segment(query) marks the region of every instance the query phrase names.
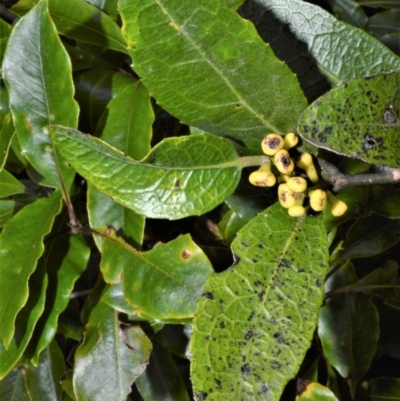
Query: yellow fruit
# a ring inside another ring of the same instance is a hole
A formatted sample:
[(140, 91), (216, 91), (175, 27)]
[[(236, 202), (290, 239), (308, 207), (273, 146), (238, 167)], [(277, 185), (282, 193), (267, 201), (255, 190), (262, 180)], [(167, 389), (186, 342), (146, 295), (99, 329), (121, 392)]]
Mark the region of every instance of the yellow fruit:
[(327, 191), (327, 197), (329, 205), (330, 206), (332, 215), (336, 217), (342, 216), (347, 210), (347, 206), (346, 203), (338, 199), (329, 191)]
[(307, 182), (304, 178), (300, 177), (292, 177), (287, 180), (287, 184), (289, 188), (290, 189), (294, 192), (303, 192), (306, 190), (307, 186)]
[(279, 172), (283, 174), (288, 175), (292, 174), (294, 170), (294, 164), (289, 154), (286, 150), (282, 149), (276, 153), (274, 157), (274, 161), (275, 165)]
[(315, 168), (311, 154), (307, 153), (302, 153), (296, 162), (296, 166), (300, 168), (305, 170), (307, 175), (309, 178), (313, 183), (318, 183), (319, 179), (317, 172)]
[(278, 188), (278, 198), (280, 203), (282, 207), (287, 208), (287, 209), (294, 205), (296, 200), (294, 196), (294, 192), (289, 189), (286, 183), (282, 184), (280, 184)]
[(253, 185), (263, 187), (270, 187), (274, 186), (276, 182), (276, 178), (274, 174), (270, 172), (266, 171), (258, 170), (250, 174), (249, 179), (250, 183)]
[(289, 149), (296, 146), (298, 144), (299, 140), (298, 136), (294, 133), (288, 133), (284, 138), (284, 149), (288, 150)]
[(310, 205), (313, 210), (318, 212), (322, 211), (326, 207), (327, 201), (327, 194), (324, 190), (318, 189), (309, 192), (310, 201)]
[(288, 214), (292, 217), (300, 217), (304, 215), (305, 213), (305, 208), (301, 205), (294, 205), (288, 209)]
[(283, 148), (284, 144), (284, 140), (283, 139), (280, 135), (276, 134), (268, 134), (263, 140), (261, 145), (263, 151), (266, 155), (271, 156), (275, 155), (279, 150)]

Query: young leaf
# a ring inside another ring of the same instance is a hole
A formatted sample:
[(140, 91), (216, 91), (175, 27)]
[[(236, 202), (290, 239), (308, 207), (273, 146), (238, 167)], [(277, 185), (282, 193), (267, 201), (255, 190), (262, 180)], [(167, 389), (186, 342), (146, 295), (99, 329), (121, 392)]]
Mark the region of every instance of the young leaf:
[(372, 77), (356, 79), (343, 86), (332, 90), (309, 106), (299, 119), (298, 130), (303, 138), (319, 147), (324, 148), (349, 157), (358, 158), (373, 164), (384, 164), (394, 167), (400, 167), (400, 143), (397, 139), (400, 135), (400, 98), (398, 90), (400, 83), (400, 71), (394, 73), (377, 75)]
[(30, 364), (26, 365), (25, 378), (27, 392), (32, 400), (49, 401), (61, 400), (63, 391), (60, 384), (60, 381), (65, 371), (64, 357), (59, 347), (55, 341), (54, 341), (49, 344), (41, 355), (38, 366), (35, 367)]
[(275, 53), (280, 59), (285, 61), (296, 74), (308, 99), (312, 101), (327, 91), (330, 87), (361, 77), (400, 69), (400, 59), (376, 39), (364, 32), (336, 19), (332, 14), (313, 4), (300, 0), (251, 0), (238, 10), (243, 17), (252, 21), (255, 25), (261, 37), (270, 44)]
[(44, 248), (43, 241), (44, 236), (50, 232), (55, 216), (61, 211), (61, 197), (59, 191), (55, 191), (51, 197), (40, 199), (33, 203), (24, 207), (3, 230), (0, 236), (0, 319), (2, 323), (0, 327), (0, 336), (6, 349), (14, 335), (14, 324), (16, 316), (28, 299), (28, 279), (35, 269), (37, 261), (43, 252)]
[(218, 0), (199, 3), (183, 3), (179, 0), (168, 1), (150, 0), (120, 0), (119, 7), (123, 23), (122, 32), (127, 42), (134, 69), (157, 100), (166, 110), (186, 123), (212, 133), (231, 137), (244, 142), (247, 146), (259, 149), (260, 142), (267, 132), (285, 133), (294, 129), (296, 118), (306, 106), (306, 101), (295, 76), (284, 63), (277, 59), (270, 47), (262, 42), (253, 26), (239, 17), (227, 4), (225, 0)]
[(117, 237), (111, 232), (109, 237), (103, 237), (103, 243), (101, 267), (105, 281), (115, 283), (121, 280), (121, 273), (124, 295), (129, 304), (138, 309), (138, 315), (143, 314), (162, 321), (173, 319), (187, 319), (193, 316), (196, 306), (196, 302), (201, 293), (203, 287), (212, 271), (211, 265), (207, 258), (201, 250), (192, 240), (189, 235), (184, 235), (166, 244), (158, 244), (151, 250), (147, 252), (139, 252), (125, 243), (122, 239)]
[(155, 341), (153, 344), (153, 350), (150, 356), (149, 365), (140, 377), (136, 381), (136, 385), (144, 401), (190, 401), (190, 399), (181, 377), (177, 369), (176, 365), (169, 352)]
[(192, 357), (192, 378), (196, 400), (208, 399), (217, 401), (229, 399), (264, 400), (278, 400), (286, 383), (295, 375), (310, 344), (316, 325), (319, 308), (322, 302), (322, 285), (327, 267), (328, 253), (327, 240), (321, 217), (292, 219), (278, 203), (261, 213), (242, 229), (231, 245), (238, 263), (227, 271), (210, 277), (199, 301), (193, 324), (193, 334), (191, 346)]
[(75, 365), (73, 381), (75, 394), (78, 401), (125, 400), (130, 391), (131, 384), (144, 370), (147, 363), (152, 346), (150, 341), (139, 326), (121, 327), (118, 318), (118, 313), (100, 300), (92, 311), (88, 323), (83, 342), (76, 351), (75, 358)]
[[(375, 353), (379, 336), (379, 320), (378, 313), (369, 295), (349, 292), (342, 294), (334, 294), (326, 299), (325, 303), (320, 312), (318, 330), (325, 355), (342, 377), (350, 379), (350, 386), (353, 394), (358, 383), (369, 368)], [(338, 288), (353, 284), (357, 279), (352, 265), (348, 264), (341, 267), (328, 279), (325, 288), (327, 292)]]
[(115, 201), (147, 217), (177, 219), (191, 215), (199, 215), (214, 208), (232, 193), (238, 184), (240, 176), (239, 158), (230, 143), (226, 139), (206, 134), (166, 139), (156, 146), (142, 162), (137, 162), (98, 139), (86, 136), (76, 131), (61, 127), (51, 127), (53, 139), (61, 153), (79, 173), (95, 186), (99, 191), (113, 197)]
[(12, 30), (3, 64), (3, 76), (9, 93), (11, 110), (19, 141), (25, 155), (32, 164), (44, 177), (43, 184), (61, 189), (60, 177), (65, 181), (65, 188), (69, 189), (74, 173), (63, 160), (59, 160), (56, 150), (45, 127), (51, 124), (62, 124), (72, 127), (76, 127), (78, 118), (78, 109), (77, 104), (73, 98), (73, 87), (70, 62), (67, 53), (63, 47), (48, 11), (47, 0), (41, 0), (30, 12), (20, 19)]

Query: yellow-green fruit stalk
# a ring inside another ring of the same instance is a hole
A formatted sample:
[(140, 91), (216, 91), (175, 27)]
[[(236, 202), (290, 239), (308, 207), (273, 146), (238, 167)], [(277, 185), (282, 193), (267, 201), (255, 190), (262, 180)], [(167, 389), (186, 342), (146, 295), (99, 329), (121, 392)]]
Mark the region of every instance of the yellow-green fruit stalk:
[(327, 191), (327, 198), (329, 206), (330, 206), (332, 215), (336, 217), (342, 216), (347, 210), (347, 206), (346, 203), (338, 199), (329, 191)]
[(300, 168), (305, 170), (308, 177), (313, 183), (317, 183), (319, 180), (319, 178), (315, 167), (313, 161), (311, 154), (305, 152), (300, 155), (296, 162), (296, 166)]
[(327, 194), (324, 190), (318, 189), (309, 192), (310, 204), (311, 208), (315, 211), (319, 212), (323, 210), (326, 206), (327, 202)]
[(289, 188), (290, 189), (294, 192), (304, 192), (307, 188), (307, 182), (304, 178), (300, 177), (291, 177), (286, 182)]
[(273, 134), (268, 134), (263, 140), (261, 144), (262, 149), (265, 154), (269, 156), (273, 156), (274, 155), (280, 150), (284, 147), (284, 141), (282, 137), (280, 135), (272, 133)]
[(293, 172), (295, 167), (293, 161), (290, 156), (287, 150), (281, 149), (275, 154), (274, 159), (274, 163), (279, 172), (286, 175), (291, 175)]

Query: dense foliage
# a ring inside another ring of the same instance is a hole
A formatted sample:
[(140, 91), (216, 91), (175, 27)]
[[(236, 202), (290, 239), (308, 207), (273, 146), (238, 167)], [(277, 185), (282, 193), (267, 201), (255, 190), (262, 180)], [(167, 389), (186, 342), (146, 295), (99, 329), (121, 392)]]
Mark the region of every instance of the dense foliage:
[[(400, 8), (395, 0), (329, 0), (320, 6), (302, 0), (19, 0), (0, 7), (0, 230), (0, 401), (97, 401), (142, 400), (146, 401), (299, 400), (400, 400), (400, 285), (399, 281), (400, 195)], [(265, 164), (279, 180), (287, 180), (261, 150), (261, 141), (270, 132), (284, 136), (292, 131), (300, 136), (299, 144), (287, 151), (294, 162), (304, 153), (311, 154), (319, 176), (314, 179), (298, 163), (294, 173), (315, 190), (329, 191), (348, 206), (345, 213), (335, 213), (332, 205), (317, 213), (305, 201), (306, 215), (292, 218), (278, 197), (277, 184), (267, 187), (249, 185), (249, 175)]]

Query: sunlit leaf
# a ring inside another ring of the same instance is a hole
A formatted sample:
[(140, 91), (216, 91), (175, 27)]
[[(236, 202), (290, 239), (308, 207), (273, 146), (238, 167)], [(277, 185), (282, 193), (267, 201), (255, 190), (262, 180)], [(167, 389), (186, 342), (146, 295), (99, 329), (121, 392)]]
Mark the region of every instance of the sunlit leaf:
[(76, 168), (79, 173), (89, 181), (100, 191), (112, 197), (118, 203), (148, 217), (177, 219), (191, 215), (202, 214), (214, 208), (233, 192), (237, 185), (240, 177), (239, 158), (231, 145), (226, 139), (207, 134), (172, 138), (167, 138), (155, 147), (142, 162), (137, 162), (97, 138), (85, 136), (76, 131), (60, 127), (52, 127), (53, 137), (62, 155)]
[[(338, 399), (332, 391), (328, 388), (318, 383), (314, 382), (302, 382), (302, 389), (301, 393), (296, 397), (296, 401), (338, 401)], [(299, 387), (299, 383), (297, 386)]]
[(4, 229), (0, 235), (0, 319), (2, 323), (0, 327), (0, 336), (6, 349), (13, 336), (15, 318), (28, 299), (28, 279), (35, 269), (37, 261), (44, 250), (43, 237), (50, 232), (55, 216), (61, 211), (61, 197), (58, 191), (48, 198), (43, 198), (23, 208)]
[(2, 68), (3, 77), (9, 93), (10, 106), (18, 138), (24, 154), (32, 164), (44, 177), (43, 184), (61, 189), (62, 185), (60, 181), (61, 177), (65, 181), (65, 185), (68, 190), (72, 181), (74, 174), (65, 161), (60, 160), (45, 127), (51, 124), (64, 124), (71, 127), (77, 127), (78, 109), (77, 104), (73, 98), (73, 87), (70, 62), (67, 54), (62, 45), (48, 11), (47, 0), (42, 0), (31, 11), (18, 21), (12, 30)]
[(150, 341), (139, 326), (120, 326), (117, 312), (100, 300), (91, 313), (82, 344), (78, 348), (75, 355), (75, 365), (73, 381), (75, 394), (78, 401), (125, 400), (130, 391), (131, 384), (145, 369), (152, 346)]
[(151, 250), (147, 252), (139, 252), (125, 243), (122, 239), (117, 237), (111, 232), (109, 236), (103, 238), (102, 260), (100, 267), (107, 282), (118, 282), (122, 279), (123, 290), (128, 303), (134, 307), (139, 309), (138, 314), (143, 314), (160, 320), (181, 319), (187, 319), (193, 316), (196, 306), (196, 302), (202, 291), (204, 284), (212, 272), (212, 268), (207, 258), (201, 250), (192, 240), (189, 235), (180, 236), (175, 240), (165, 244), (158, 244)]
[(262, 42), (253, 26), (242, 19), (228, 6), (225, 0), (197, 3), (183, 3), (179, 0), (168, 1), (150, 0), (120, 0), (119, 7), (123, 23), (122, 32), (128, 44), (129, 52), (133, 61), (133, 68), (139, 75), (152, 94), (165, 109), (185, 123), (212, 133), (232, 137), (243, 142), (248, 146), (257, 149), (266, 132), (284, 133), (294, 129), (297, 116), (307, 105), (295, 76), (284, 63), (277, 59), (271, 49)]
[[(332, 295), (326, 299), (324, 305), (321, 309), (319, 318), (318, 331), (322, 344), (325, 356), (343, 378), (348, 378), (353, 395), (357, 384), (367, 371), (375, 354), (379, 335), (379, 321), (377, 309), (371, 301), (371, 296), (359, 293), (347, 292)], [(328, 279), (325, 286), (325, 291), (330, 291), (353, 284), (357, 279), (352, 265), (348, 264), (340, 267)]]
[(388, 74), (382, 74), (366, 78), (354, 80), (338, 88), (332, 90), (317, 100), (300, 116), (298, 129), (303, 138), (319, 147), (324, 148), (349, 157), (359, 158), (373, 164), (385, 164), (394, 167), (400, 167), (400, 143), (397, 139), (400, 134), (400, 72)]
[(191, 346), (192, 358), (192, 377), (195, 395), (198, 400), (209, 398), (215, 401), (230, 399), (241, 399), (245, 393), (246, 400), (279, 400), (284, 386), (296, 373), (310, 344), (316, 325), (318, 311), (322, 301), (322, 286), (327, 266), (327, 247), (325, 231), (320, 218), (291, 218), (278, 203), (260, 214), (240, 230), (232, 245), (237, 264), (227, 271), (210, 277), (199, 301), (193, 324), (193, 334)]

